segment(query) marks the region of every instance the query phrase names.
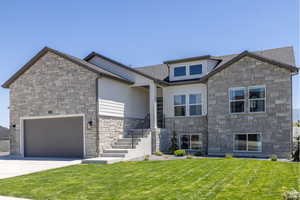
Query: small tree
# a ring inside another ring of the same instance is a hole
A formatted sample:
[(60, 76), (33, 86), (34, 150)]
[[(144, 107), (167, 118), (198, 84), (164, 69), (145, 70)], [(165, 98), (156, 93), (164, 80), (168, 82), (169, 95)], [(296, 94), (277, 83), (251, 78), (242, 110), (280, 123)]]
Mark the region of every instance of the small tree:
[(299, 155), (300, 147), (300, 136), (297, 136), (296, 138), (297, 144), (295, 152), (293, 154), (293, 161), (299, 162), (300, 160), (300, 153)]
[(171, 153), (174, 153), (177, 149), (178, 151), (177, 139), (176, 135), (176, 131), (174, 129), (172, 132), (171, 145), (170, 149)]

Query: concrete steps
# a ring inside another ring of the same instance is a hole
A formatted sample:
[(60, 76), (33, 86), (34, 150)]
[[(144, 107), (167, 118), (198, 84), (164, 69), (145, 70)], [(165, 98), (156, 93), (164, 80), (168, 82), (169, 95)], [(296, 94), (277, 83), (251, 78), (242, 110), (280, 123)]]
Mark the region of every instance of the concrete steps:
[(136, 146), (126, 145), (112, 145), (112, 148), (115, 149), (135, 149)]
[(105, 149), (103, 153), (128, 153), (129, 151), (129, 149)]
[[(145, 156), (151, 154), (151, 135), (149, 129), (148, 131), (140, 129), (133, 129), (128, 133), (123, 136), (125, 137), (119, 139), (113, 143), (111, 149), (104, 149), (102, 154), (101, 152), (100, 157), (94, 158), (86, 159), (81, 162), (84, 164), (88, 163), (111, 164), (117, 162), (128, 160)], [(133, 136), (135, 138), (132, 138), (132, 134)]]
[(100, 154), (100, 157), (119, 157), (123, 158), (127, 156), (125, 155), (128, 153), (117, 153), (113, 152), (115, 153), (104, 153)]

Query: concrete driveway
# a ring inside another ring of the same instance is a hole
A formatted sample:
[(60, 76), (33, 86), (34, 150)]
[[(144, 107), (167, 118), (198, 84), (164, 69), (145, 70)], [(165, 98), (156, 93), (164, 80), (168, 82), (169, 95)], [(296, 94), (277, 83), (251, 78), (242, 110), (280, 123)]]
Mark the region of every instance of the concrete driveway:
[(72, 165), (80, 164), (81, 160), (72, 159), (52, 158), (15, 158), (7, 156), (0, 156), (0, 179), (8, 178), (23, 175), (29, 174), (46, 170), (57, 168), (59, 168)]

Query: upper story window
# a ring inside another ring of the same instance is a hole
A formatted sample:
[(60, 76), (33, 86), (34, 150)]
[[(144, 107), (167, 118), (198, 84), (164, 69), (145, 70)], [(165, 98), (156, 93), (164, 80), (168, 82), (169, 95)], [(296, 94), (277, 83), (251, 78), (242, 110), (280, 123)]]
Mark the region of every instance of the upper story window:
[(181, 66), (179, 67), (175, 67), (174, 70), (174, 77), (185, 76), (186, 76), (186, 66)]
[(245, 111), (245, 88), (230, 88), (229, 93), (230, 109), (230, 113), (244, 113)]
[(248, 106), (247, 112), (252, 113), (266, 112), (266, 87), (264, 86), (251, 86), (249, 87), (248, 88), (248, 96), (246, 97), (246, 88), (230, 88), (229, 91), (229, 104), (230, 113), (245, 113), (246, 111), (245, 106), (246, 108), (246, 99), (248, 97), (247, 101), (248, 105), (247, 108)]
[(177, 116), (185, 116), (186, 114), (186, 96), (184, 95), (175, 95), (174, 98), (174, 115)]
[(195, 75), (202, 74), (202, 64), (197, 64), (199, 65), (190, 65), (189, 67), (190, 71), (190, 75)]
[(255, 86), (253, 87), (249, 87), (249, 91), (248, 89), (249, 95), (249, 112), (265, 112), (266, 90), (265, 86)]
[(180, 95), (174, 95), (174, 116), (195, 116), (202, 115), (202, 96), (199, 92), (199, 94), (194, 94), (184, 95), (186, 94)]
[(202, 101), (201, 94), (190, 94), (189, 97), (189, 112), (191, 116), (196, 115), (202, 115)]

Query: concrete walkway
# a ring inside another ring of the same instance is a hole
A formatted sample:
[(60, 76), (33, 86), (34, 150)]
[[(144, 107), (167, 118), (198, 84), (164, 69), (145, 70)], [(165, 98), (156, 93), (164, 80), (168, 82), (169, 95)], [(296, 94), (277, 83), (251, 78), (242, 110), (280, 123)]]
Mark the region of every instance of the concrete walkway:
[(7, 156), (0, 156), (0, 179), (8, 178), (13, 177), (29, 174), (46, 170), (57, 168), (59, 168), (72, 165), (80, 164), (81, 160), (72, 159), (52, 158), (15, 158)]

